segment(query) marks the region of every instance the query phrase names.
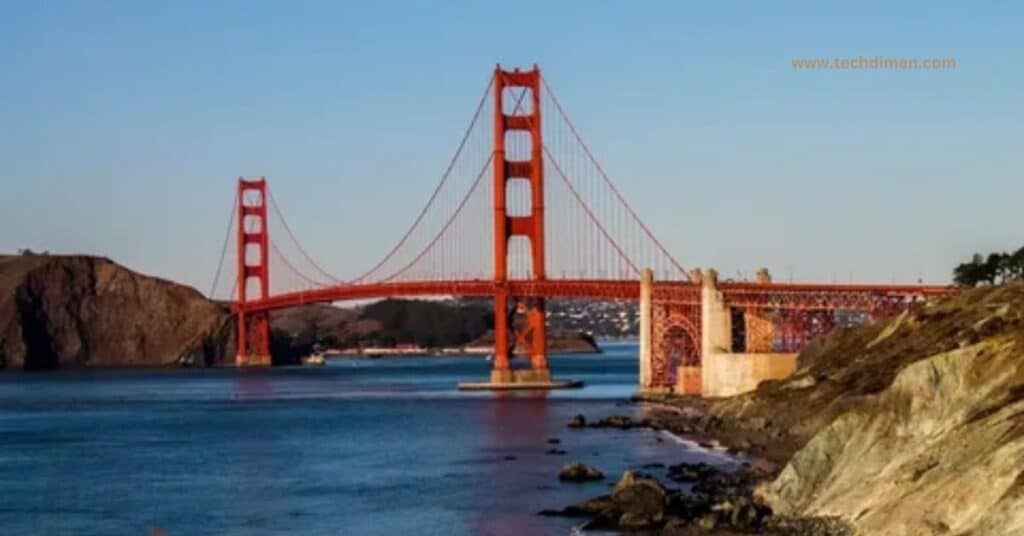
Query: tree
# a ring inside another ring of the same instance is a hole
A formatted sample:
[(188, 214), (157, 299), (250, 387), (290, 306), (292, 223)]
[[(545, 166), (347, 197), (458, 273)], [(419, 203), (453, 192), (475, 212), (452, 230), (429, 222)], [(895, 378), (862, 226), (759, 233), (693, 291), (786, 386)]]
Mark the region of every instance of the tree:
[(1008, 277), (1012, 279), (1019, 279), (1024, 278), (1024, 246), (1023, 246), (1013, 253), (1008, 255), (1006, 259)]
[(975, 286), (982, 280), (985, 267), (985, 262), (981, 254), (975, 253), (971, 261), (957, 265), (954, 269), (953, 274), (953, 280), (958, 285), (971, 287)]
[(957, 265), (953, 272), (953, 279), (956, 284), (971, 287), (984, 283), (992, 285), (1018, 279), (1024, 278), (1024, 246), (1013, 253), (999, 252), (989, 253), (986, 257), (976, 252), (972, 257), (971, 261)]

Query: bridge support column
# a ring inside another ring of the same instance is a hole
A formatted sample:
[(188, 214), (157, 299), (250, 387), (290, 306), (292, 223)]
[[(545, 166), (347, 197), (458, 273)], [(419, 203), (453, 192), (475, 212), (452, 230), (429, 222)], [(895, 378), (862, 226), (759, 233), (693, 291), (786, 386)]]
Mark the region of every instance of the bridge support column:
[(250, 298), (248, 285), (254, 279), (260, 300), (269, 297), (269, 246), (266, 179), (250, 180), (239, 178), (236, 203), (237, 223), (237, 285), (236, 328), (236, 366), (267, 366), (271, 365), (269, 313), (265, 311), (251, 311), (246, 306)]
[[(528, 278), (533, 281), (546, 281), (543, 142), (541, 124), (541, 75), (536, 65), (531, 71), (505, 71), (498, 65), (494, 74), (494, 148), (492, 160), (493, 174), (495, 346), (490, 383), (462, 383), (460, 388), (470, 389), (544, 388), (578, 386), (578, 382), (552, 382), (547, 360), (546, 321), (545, 302), (542, 296), (509, 296), (506, 283), (512, 278)], [(531, 256), (531, 274), (508, 274), (508, 247), (510, 239), (515, 236), (525, 237), (529, 241)], [(531, 202), (529, 214), (509, 214), (506, 202), (507, 185), (513, 181), (528, 182)], [(505, 149), (506, 135), (510, 133), (524, 133), (530, 136), (530, 152), (528, 158), (515, 154), (510, 161)], [(505, 107), (506, 89), (522, 90), (521, 100), (529, 94), (525, 106)], [(530, 368), (511, 367), (510, 351), (513, 347), (529, 356)], [(515, 322), (510, 322), (509, 300), (515, 303)], [(515, 344), (510, 344), (510, 330)]]
[[(495, 351), (491, 379), (492, 383), (547, 383), (551, 381), (550, 373), (547, 362), (546, 329), (546, 318), (543, 298), (515, 299), (514, 315), (509, 316), (508, 295), (503, 293), (495, 298)], [(530, 368), (512, 368), (510, 362), (513, 353), (529, 356)], [(510, 345), (510, 338), (515, 340)]]
[(547, 355), (546, 322), (546, 315), (545, 300), (541, 298), (533, 298), (533, 303), (529, 305), (526, 311), (529, 334), (529, 351), (531, 367), (538, 377), (543, 377), (545, 382), (550, 380), (550, 373), (548, 368)]
[[(771, 353), (771, 329), (755, 310), (745, 311), (745, 314), (734, 317), (731, 309), (717, 286), (717, 273), (713, 270), (706, 270), (702, 276), (701, 369), (700, 394), (711, 397), (730, 396), (753, 390), (763, 380), (783, 378), (791, 374), (795, 368), (795, 354)], [(744, 352), (734, 353), (732, 324), (734, 320), (743, 322), (746, 335)]]
[(688, 394), (705, 394), (714, 391), (715, 387), (711, 384), (716, 376), (711, 369), (716, 366), (715, 355), (730, 353), (732, 346), (732, 322), (731, 313), (718, 289), (717, 271), (713, 269), (706, 269), (701, 274), (701, 367), (696, 373), (696, 382), (693, 381), (694, 372), (689, 370), (690, 380), (689, 385), (682, 385), (684, 375), (681, 369), (679, 375), (680, 381), (679, 390)]
[(639, 387), (642, 392), (652, 389), (652, 363), (653, 355), (651, 343), (652, 331), (652, 297), (653, 275), (651, 268), (644, 268), (641, 274), (639, 298)]
[(510, 378), (509, 346), (508, 329), (509, 322), (508, 311), (508, 294), (500, 289), (494, 296), (494, 348), (491, 377), (492, 382), (501, 381), (505, 378)]
[(731, 313), (718, 289), (717, 281), (718, 273), (713, 269), (708, 269), (702, 272), (701, 283), (701, 300), (702, 304), (701, 327), (702, 336), (701, 345), (702, 356), (706, 356), (711, 354), (731, 351), (732, 345), (732, 322)]
[(265, 312), (244, 313), (240, 311), (237, 315), (236, 329), (238, 336), (236, 359), (236, 366), (242, 367), (265, 366), (271, 366), (269, 314)]

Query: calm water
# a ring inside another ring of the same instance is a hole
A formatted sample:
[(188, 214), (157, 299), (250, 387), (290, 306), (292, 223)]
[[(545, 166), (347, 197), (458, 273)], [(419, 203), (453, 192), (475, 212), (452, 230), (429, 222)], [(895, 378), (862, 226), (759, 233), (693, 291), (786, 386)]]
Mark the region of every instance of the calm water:
[[(568, 430), (564, 423), (577, 411), (590, 417), (639, 411), (625, 402), (636, 386), (636, 346), (614, 344), (603, 356), (553, 356), (550, 364), (556, 376), (587, 381), (585, 389), (505, 396), (455, 391), (457, 380), (486, 378), (490, 364), (475, 358), (424, 358), (393, 360), (337, 360), (317, 369), (149, 371), (132, 370), (0, 375), (0, 534), (144, 534), (156, 524), (172, 535), (229, 534), (491, 534), (496, 535), (569, 534), (574, 521), (536, 516), (538, 510), (560, 506), (602, 493), (621, 470), (653, 462), (724, 461), (665, 434), (650, 431)], [(610, 475), (609, 481), (582, 485), (559, 483), (556, 476), (561, 465), (579, 458)], [(545, 455), (551, 437), (559, 437), (568, 456)]]

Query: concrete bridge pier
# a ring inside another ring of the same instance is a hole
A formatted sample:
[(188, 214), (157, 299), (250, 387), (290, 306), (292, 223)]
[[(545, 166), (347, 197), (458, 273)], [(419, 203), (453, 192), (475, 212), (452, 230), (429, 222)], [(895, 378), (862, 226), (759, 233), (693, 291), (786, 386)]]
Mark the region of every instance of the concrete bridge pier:
[[(701, 373), (700, 394), (707, 397), (730, 396), (754, 390), (761, 381), (785, 378), (795, 371), (796, 353), (772, 353), (770, 347), (771, 327), (753, 311), (746, 311), (740, 316), (734, 316), (732, 310), (719, 290), (717, 272), (711, 268), (702, 272), (701, 307)], [(748, 347), (741, 349), (733, 348), (733, 321), (736, 317), (743, 320), (748, 342), (758, 341), (759, 348)], [(765, 337), (769, 341), (768, 348), (763, 343)]]
[[(654, 314), (654, 284), (651, 270), (643, 270), (640, 281), (639, 321), (639, 386), (642, 393), (664, 392), (711, 397), (730, 396), (755, 389), (761, 381), (788, 377), (795, 369), (795, 353), (772, 353), (770, 344), (774, 336), (772, 322), (757, 310), (743, 311), (743, 315), (736, 315), (718, 287), (718, 274), (713, 268), (699, 272), (700, 285), (699, 332), (695, 356), (690, 357), (675, 355), (669, 359), (673, 351), (667, 348), (654, 348), (655, 344), (666, 344), (663, 338), (668, 326), (661, 326), (657, 323), (670, 323), (674, 314), (686, 314), (695, 321), (696, 311), (689, 313), (677, 310), (671, 314)], [(735, 320), (743, 321), (746, 334), (744, 348), (733, 348), (734, 325)], [(667, 379), (668, 367), (675, 367), (675, 384)], [(655, 333), (661, 333), (662, 343), (655, 342)], [(665, 303), (656, 306), (665, 309)]]
[(639, 382), (641, 391), (649, 391), (653, 388), (652, 377), (652, 297), (653, 273), (650, 268), (644, 268), (641, 273), (639, 298)]

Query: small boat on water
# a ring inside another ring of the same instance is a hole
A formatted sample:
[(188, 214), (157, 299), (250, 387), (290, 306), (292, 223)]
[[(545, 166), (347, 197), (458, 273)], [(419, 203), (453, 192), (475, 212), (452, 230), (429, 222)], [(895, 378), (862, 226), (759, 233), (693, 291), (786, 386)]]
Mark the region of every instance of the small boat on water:
[(325, 364), (325, 360), (322, 354), (318, 353), (314, 353), (307, 356), (301, 358), (300, 362), (304, 366), (322, 366)]

